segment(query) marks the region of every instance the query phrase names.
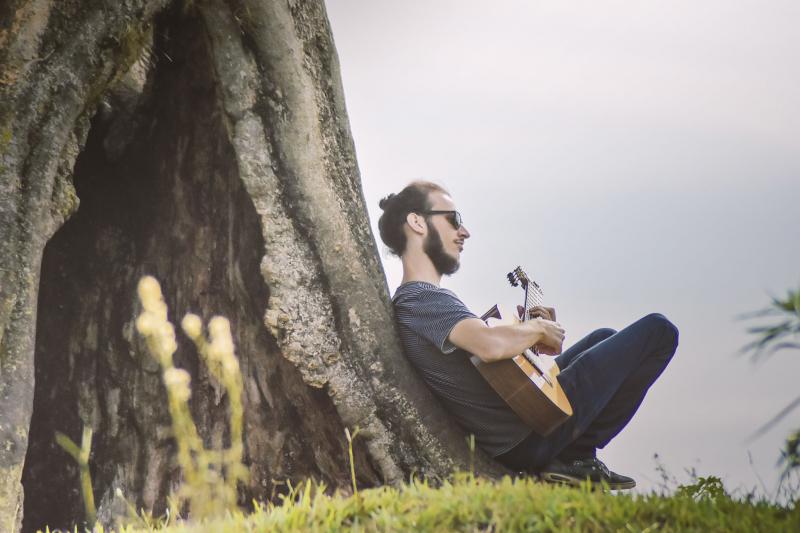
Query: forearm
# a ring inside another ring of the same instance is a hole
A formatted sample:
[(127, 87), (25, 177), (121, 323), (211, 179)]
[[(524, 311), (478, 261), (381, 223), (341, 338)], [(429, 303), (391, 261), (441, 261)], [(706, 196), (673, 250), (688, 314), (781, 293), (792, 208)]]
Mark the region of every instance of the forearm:
[(564, 330), (557, 322), (539, 319), (535, 319), (512, 325), (501, 325), (490, 327), (484, 322), (477, 318), (468, 318), (461, 321), (452, 329), (448, 338), (456, 346), (473, 354), (486, 363), (511, 358), (521, 353), (528, 348), (537, 345), (548, 354), (556, 354), (561, 353), (561, 348), (564, 338)]
[(520, 354), (526, 349), (537, 344), (541, 339), (542, 335), (541, 331), (534, 322), (530, 321), (512, 325), (503, 325), (487, 328), (486, 335), (486, 343), (480, 353), (475, 354), (486, 363), (510, 358)]

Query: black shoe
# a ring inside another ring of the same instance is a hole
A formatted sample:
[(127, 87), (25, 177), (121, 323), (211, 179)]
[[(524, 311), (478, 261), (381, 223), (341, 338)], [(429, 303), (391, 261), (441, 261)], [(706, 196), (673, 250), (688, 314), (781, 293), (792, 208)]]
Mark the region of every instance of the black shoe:
[(539, 472), (539, 477), (547, 482), (577, 486), (588, 479), (593, 483), (600, 484), (605, 483), (609, 489), (615, 490), (632, 489), (636, 484), (634, 479), (610, 471), (604, 463), (595, 457), (584, 459), (580, 459), (565, 463), (555, 459)]

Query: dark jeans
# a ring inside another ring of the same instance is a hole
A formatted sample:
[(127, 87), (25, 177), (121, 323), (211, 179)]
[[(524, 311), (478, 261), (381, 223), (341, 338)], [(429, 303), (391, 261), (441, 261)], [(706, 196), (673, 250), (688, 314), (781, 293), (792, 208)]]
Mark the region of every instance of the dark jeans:
[(538, 471), (555, 458), (566, 460), (593, 456), (598, 448), (603, 448), (630, 420), (642, 402), (648, 389), (663, 371), (675, 352), (678, 342), (678, 329), (662, 314), (655, 313), (646, 316), (617, 333), (612, 329), (599, 329), (584, 338), (558, 356), (556, 361), (561, 371), (558, 379), (572, 405), (574, 415), (546, 437), (533, 433), (512, 449), (495, 459), (513, 470)]

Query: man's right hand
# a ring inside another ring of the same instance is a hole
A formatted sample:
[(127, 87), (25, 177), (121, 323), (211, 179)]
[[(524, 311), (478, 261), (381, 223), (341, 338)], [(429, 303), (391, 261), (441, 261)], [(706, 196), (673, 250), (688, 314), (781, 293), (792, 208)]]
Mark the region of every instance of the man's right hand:
[(540, 335), (540, 340), (534, 345), (540, 353), (550, 355), (559, 355), (562, 351), (562, 347), (565, 336), (565, 330), (558, 322), (547, 320), (541, 318), (537, 318), (528, 322), (536, 326)]

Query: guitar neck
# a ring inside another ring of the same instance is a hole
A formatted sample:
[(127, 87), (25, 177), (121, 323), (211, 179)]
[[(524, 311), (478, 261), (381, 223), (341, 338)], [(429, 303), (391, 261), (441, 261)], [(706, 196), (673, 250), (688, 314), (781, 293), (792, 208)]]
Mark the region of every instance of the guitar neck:
[(529, 310), (535, 306), (542, 304), (542, 292), (539, 286), (534, 283), (536, 282), (531, 282), (525, 285), (525, 307), (523, 317), (523, 321), (526, 321), (530, 319)]
[(542, 305), (543, 301), (543, 294), (541, 288), (536, 282), (531, 280), (523, 270), (518, 266), (511, 272), (507, 274), (507, 278), (511, 285), (515, 287), (521, 285), (525, 293), (525, 297), (524, 312), (521, 317), (522, 321), (528, 321), (530, 318), (530, 309), (538, 305)]

